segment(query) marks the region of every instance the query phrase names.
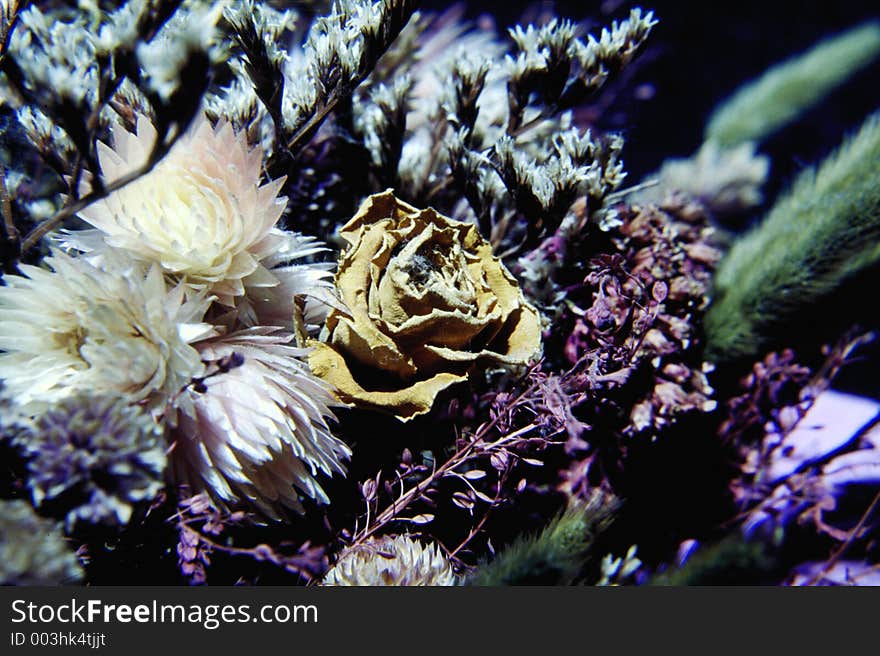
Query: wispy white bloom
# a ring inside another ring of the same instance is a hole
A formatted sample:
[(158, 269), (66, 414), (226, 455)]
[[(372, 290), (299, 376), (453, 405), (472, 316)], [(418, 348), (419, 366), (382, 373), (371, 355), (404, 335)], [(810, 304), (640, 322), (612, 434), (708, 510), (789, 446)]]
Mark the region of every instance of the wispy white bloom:
[[(148, 42), (142, 41), (137, 45), (135, 52), (149, 86), (165, 100), (170, 100), (179, 89), (182, 80), (181, 74), (195, 53), (200, 53), (215, 61), (223, 60), (223, 48), (216, 43), (218, 34), (216, 24), (222, 13), (224, 3), (189, 3), (173, 13), (156, 36)], [(122, 20), (116, 20), (124, 25), (127, 17), (123, 13)]]
[(176, 416), (171, 417), (173, 446), (171, 462), (176, 478), (196, 492), (206, 490), (221, 504), (233, 504), (241, 499), (248, 500), (268, 516), (276, 516), (281, 505), (302, 513), (301, 494), (326, 504), (330, 501), (315, 477), (319, 474), (345, 474), (342, 462), (350, 457), (350, 448), (331, 434), (327, 421), (333, 417), (329, 407), (335, 401), (324, 384), (313, 376), (301, 359), (306, 350), (286, 345), (292, 338), (269, 328), (255, 328), (199, 344), (199, 352), (208, 369), (202, 381), (190, 387), (178, 401)]
[[(95, 250), (104, 245), (123, 250), (139, 261), (160, 263), (164, 272), (183, 281), (188, 288), (209, 291), (221, 304), (231, 307), (249, 305), (245, 295), (255, 295), (257, 300), (278, 297), (266, 290), (273, 288), (285, 289), (305, 275), (319, 288), (328, 274), (320, 266), (307, 273), (290, 261), (321, 250), (315, 242), (273, 227), (285, 208), (285, 199), (277, 197), (284, 178), (260, 186), (262, 154), (259, 148), (250, 149), (243, 134), (236, 135), (227, 122), (213, 129), (206, 120), (200, 120), (149, 173), (82, 211), (79, 216), (98, 230), (68, 233), (67, 243), (84, 251)], [(154, 128), (145, 117), (139, 117), (136, 135), (120, 127), (114, 128), (112, 148), (99, 143), (99, 160), (105, 177), (110, 181), (144, 164), (157, 136)], [(246, 323), (258, 323), (252, 311)], [(287, 299), (285, 308), (289, 310), (292, 299)]]
[(333, 285), (333, 263), (296, 263), (303, 259), (326, 250), (325, 246), (316, 239), (296, 233), (278, 231), (279, 235), (275, 251), (264, 258), (260, 264), (271, 274), (271, 280), (265, 284), (248, 286), (245, 295), (238, 300), (235, 314), (237, 321), (247, 326), (277, 326), (293, 330), (294, 299), (303, 299), (303, 320), (309, 333), (316, 333), (323, 324), (330, 308), (339, 304)]
[(405, 535), (393, 536), (384, 536), (350, 548), (342, 553), (334, 567), (326, 574), (322, 585), (343, 586), (454, 586), (459, 582), (450, 563), (435, 544), (426, 545)]
[(3, 394), (25, 409), (38, 409), (79, 391), (120, 394), (135, 402), (146, 401), (156, 408), (205, 370), (198, 353), (190, 343), (214, 334), (214, 328), (201, 322), (210, 300), (202, 295), (186, 295), (182, 285), (168, 289), (159, 266), (145, 267), (118, 258), (105, 270), (87, 261), (57, 251), (43, 261), (50, 269), (21, 264), (22, 276), (6, 276), (6, 286), (0, 288), (0, 351), (0, 378), (4, 383)]

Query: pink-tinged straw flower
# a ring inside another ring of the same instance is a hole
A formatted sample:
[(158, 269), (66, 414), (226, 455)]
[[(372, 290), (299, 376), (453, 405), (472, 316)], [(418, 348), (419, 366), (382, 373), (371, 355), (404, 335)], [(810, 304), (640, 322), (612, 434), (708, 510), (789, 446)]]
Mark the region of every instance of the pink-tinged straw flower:
[(108, 268), (98, 268), (87, 260), (56, 251), (43, 261), (47, 268), (25, 265), (20, 267), (24, 275), (9, 275), (0, 289), (0, 352), (0, 378), (3, 382), (3, 393), (25, 412), (36, 412), (76, 392), (120, 395), (133, 402), (144, 402), (154, 409), (163, 405), (193, 378), (202, 375), (205, 367), (191, 343), (215, 334), (215, 328), (201, 321), (211, 300), (201, 295), (188, 294), (181, 284), (169, 289), (159, 266), (148, 267), (117, 257)]
[(316, 478), (319, 474), (345, 474), (343, 463), (351, 454), (349, 447), (330, 433), (327, 421), (333, 417), (329, 407), (335, 401), (325, 384), (311, 374), (302, 359), (305, 350), (287, 345), (292, 336), (269, 328), (254, 328), (198, 344), (200, 355), (207, 367), (206, 376), (181, 395), (173, 417), (171, 466), (177, 480), (196, 492), (205, 490), (221, 505), (233, 505), (240, 500), (248, 501), (268, 517), (278, 517), (281, 505), (303, 513), (301, 495), (328, 504), (329, 500)]
[[(107, 246), (127, 251), (136, 260), (159, 263), (165, 273), (182, 281), (190, 288), (207, 291), (228, 307), (245, 306), (245, 324), (263, 323), (252, 304), (242, 297), (253, 296), (263, 307), (290, 284), (287, 278), (304, 275), (299, 269), (306, 269), (316, 286), (329, 287), (328, 272), (320, 267), (288, 266), (294, 260), (321, 250), (314, 241), (274, 227), (285, 208), (287, 199), (278, 197), (284, 177), (261, 185), (262, 149), (249, 147), (244, 133), (235, 134), (230, 124), (221, 122), (215, 129), (203, 117), (175, 143), (170, 152), (147, 174), (81, 211), (79, 216), (98, 230), (69, 233), (67, 243), (88, 252)], [(105, 180), (114, 180), (144, 164), (156, 139), (156, 131), (147, 118), (140, 116), (135, 135), (118, 125), (113, 131), (113, 146), (99, 144), (99, 160)], [(283, 307), (290, 308), (290, 298)]]

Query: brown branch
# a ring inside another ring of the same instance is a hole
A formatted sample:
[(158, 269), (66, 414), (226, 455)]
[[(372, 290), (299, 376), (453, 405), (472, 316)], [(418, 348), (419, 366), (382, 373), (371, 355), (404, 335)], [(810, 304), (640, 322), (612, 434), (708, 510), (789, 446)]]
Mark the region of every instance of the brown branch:
[[(306, 122), (293, 133), (282, 150), (282, 154), (294, 154), (308, 143), (326, 119), (334, 110), (341, 101), (351, 96), (360, 84), (369, 77), (381, 57), (385, 54), (409, 21), (416, 8), (417, 3), (410, 0), (385, 0), (385, 4), (390, 4), (392, 13), (386, 26), (388, 31), (376, 37), (380, 40), (374, 44), (375, 48), (369, 55), (367, 60), (362, 62), (358, 71), (353, 77), (345, 81), (339, 80), (324, 103), (320, 105)], [(272, 173), (284, 160), (274, 156), (265, 168)], [(369, 37), (364, 34), (364, 40)]]
[(20, 234), (15, 225), (12, 204), (8, 191), (6, 183), (5, 171), (0, 166), (0, 212), (2, 212), (2, 235), (2, 246), (0, 246), (4, 271), (11, 274), (15, 269), (15, 262), (20, 251)]
[[(90, 152), (86, 153), (78, 152), (73, 174), (69, 187), (69, 198), (75, 200), (79, 198), (79, 188), (86, 160), (93, 165), (95, 161), (94, 151), (101, 111), (108, 105), (126, 78), (126, 75), (118, 75), (110, 79), (103, 76), (100, 85), (99, 99), (86, 121), (87, 136)], [(102, 182), (99, 176), (95, 178), (98, 183)], [(97, 174), (98, 170), (92, 172)]]

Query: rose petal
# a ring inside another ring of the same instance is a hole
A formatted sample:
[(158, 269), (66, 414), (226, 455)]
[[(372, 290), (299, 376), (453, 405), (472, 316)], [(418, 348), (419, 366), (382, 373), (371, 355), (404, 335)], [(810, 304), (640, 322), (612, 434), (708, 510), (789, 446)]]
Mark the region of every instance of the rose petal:
[(510, 365), (525, 365), (539, 353), (541, 344), (541, 318), (537, 310), (526, 302), (517, 282), (497, 258), (474, 225), (444, 217), (432, 209), (419, 210), (398, 200), (390, 190), (367, 198), (355, 216), (339, 232), (349, 247), (341, 256), (335, 282), (348, 311), (331, 310), (322, 339), (310, 358), (314, 373), (338, 388), (340, 398), (347, 403), (390, 411), (404, 420), (428, 411), (439, 391), (467, 378), (467, 370), (480, 361)]
[(466, 380), (467, 376), (448, 373), (440, 373), (426, 380), (417, 382), (397, 391), (373, 391), (365, 389), (353, 378), (347, 364), (342, 356), (327, 344), (315, 342), (309, 344), (315, 347), (309, 355), (309, 364), (313, 373), (335, 387), (339, 398), (344, 402), (391, 413), (403, 421), (407, 421), (430, 410), (437, 395), (442, 391), (452, 385)]

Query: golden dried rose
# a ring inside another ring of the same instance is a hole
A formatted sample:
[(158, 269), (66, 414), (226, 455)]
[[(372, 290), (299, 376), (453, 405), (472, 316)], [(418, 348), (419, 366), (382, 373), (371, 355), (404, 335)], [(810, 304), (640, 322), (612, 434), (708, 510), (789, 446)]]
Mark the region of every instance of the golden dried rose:
[(469, 370), (477, 363), (517, 365), (527, 363), (540, 349), (540, 319), (537, 310), (526, 302), (517, 283), (473, 225), (444, 217), (432, 209), (419, 210), (395, 198), (391, 191), (370, 196), (340, 232), (349, 246), (341, 256), (335, 283), (348, 312), (334, 309), (329, 315), (321, 342), (314, 342), (309, 362), (314, 373), (336, 387), (341, 400), (355, 405), (389, 411), (404, 421), (429, 410), (439, 392), (466, 379)]

